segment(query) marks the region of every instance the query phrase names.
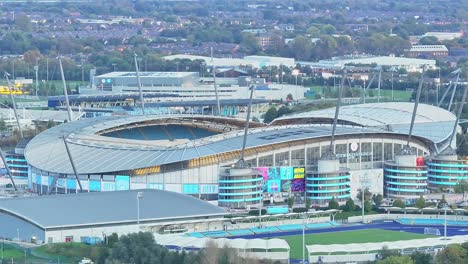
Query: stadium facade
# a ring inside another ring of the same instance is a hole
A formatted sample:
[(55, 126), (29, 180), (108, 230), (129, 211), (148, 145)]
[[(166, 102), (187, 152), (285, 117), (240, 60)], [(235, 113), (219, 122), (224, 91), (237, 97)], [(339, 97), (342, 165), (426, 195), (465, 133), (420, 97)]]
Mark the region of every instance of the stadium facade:
[[(82, 120), (57, 126), (40, 134), (30, 141), (25, 150), (25, 156), (30, 167), (29, 173), (30, 187), (40, 193), (77, 193), (78, 185), (61, 137), (66, 136), (81, 184), (85, 191), (93, 192), (149, 188), (168, 190), (191, 195), (206, 200), (236, 199), (239, 204), (251, 198), (260, 200), (257, 181), (250, 173), (241, 177), (251, 177), (252, 183), (242, 188), (250, 188), (249, 193), (229, 195), (223, 177), (226, 168), (236, 163), (239, 159), (242, 142), (244, 120), (224, 117), (187, 115), (157, 116), (148, 115), (125, 117), (116, 116)], [(319, 159), (330, 151), (330, 137), (334, 114), (334, 108), (286, 116), (277, 119), (268, 125), (252, 122), (246, 146), (245, 159), (261, 176), (261, 184), (264, 199), (276, 200), (285, 194), (310, 197), (314, 204), (324, 204), (331, 198), (339, 195), (343, 200), (355, 197), (365, 178), (372, 193), (384, 193), (384, 188), (404, 189), (402, 184), (396, 186), (384, 179), (384, 164), (395, 159), (406, 144), (413, 107), (413, 103), (379, 103), (347, 106), (343, 107), (339, 117), (334, 151), (339, 161), (339, 168), (348, 168), (349, 176), (340, 169), (330, 174), (327, 179), (314, 177)], [(415, 157), (422, 158), (436, 153), (450, 145), (449, 140), (456, 117), (444, 109), (428, 105), (420, 105), (416, 117), (413, 136), (409, 145)], [(429, 190), (424, 186), (424, 193)]]

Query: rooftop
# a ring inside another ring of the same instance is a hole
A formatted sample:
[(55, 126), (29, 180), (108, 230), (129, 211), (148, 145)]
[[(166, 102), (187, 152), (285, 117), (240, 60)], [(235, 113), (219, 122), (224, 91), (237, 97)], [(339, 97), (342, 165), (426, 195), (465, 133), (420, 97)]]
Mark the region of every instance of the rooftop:
[(410, 52), (417, 52), (422, 51), (420, 52), (429, 51), (433, 51), (448, 52), (448, 50), (446, 46), (444, 45), (413, 45), (410, 50)]
[[(198, 76), (198, 72), (140, 72), (139, 74), (141, 78), (180, 78), (194, 75), (194, 74)], [(99, 78), (128, 78), (130, 77), (137, 78), (136, 73), (137, 72), (112, 72), (104, 74), (95, 77)]]
[(81, 226), (116, 223), (136, 224), (137, 220), (137, 214), (136, 201), (138, 192), (143, 192), (143, 197), (140, 201), (140, 222), (145, 222), (184, 219), (202, 216), (223, 216), (226, 212), (219, 207), (190, 196), (169, 191), (146, 189), (142, 190), (116, 191), (112, 192), (98, 192), (63, 195), (52, 195), (22, 198), (0, 199), (0, 210), (24, 219), (42, 228), (47, 228), (71, 226)]

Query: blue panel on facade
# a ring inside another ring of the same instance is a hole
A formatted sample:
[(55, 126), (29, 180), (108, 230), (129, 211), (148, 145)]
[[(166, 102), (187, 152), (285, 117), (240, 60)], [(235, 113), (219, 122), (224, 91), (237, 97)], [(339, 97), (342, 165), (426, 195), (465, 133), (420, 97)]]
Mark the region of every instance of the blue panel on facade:
[(217, 193), (218, 191), (217, 185), (201, 185), (201, 193), (204, 194), (210, 194)]
[(155, 189), (164, 190), (164, 184), (160, 183), (148, 183), (147, 186), (147, 188), (151, 189)]
[(101, 191), (101, 182), (99, 181), (90, 180), (89, 183), (89, 190), (92, 191)]
[(48, 179), (48, 186), (52, 186), (52, 185), (54, 178), (53, 176), (49, 176)]
[(115, 179), (116, 190), (129, 190), (130, 188), (130, 178), (129, 176), (125, 176), (117, 175)]
[(37, 175), (36, 173), (35, 178), (35, 183), (39, 185), (41, 184), (41, 175)]
[(67, 179), (67, 189), (76, 189), (76, 185), (77, 185), (76, 179)]
[(199, 185), (197, 184), (183, 184), (183, 193), (188, 194), (198, 194), (199, 192)]
[(115, 191), (116, 185), (115, 187), (115, 182), (104, 182), (103, 180), (102, 185), (102, 191)]
[(280, 179), (285, 180), (293, 179), (293, 174), (294, 168), (292, 167), (280, 167)]
[(65, 188), (67, 183), (66, 184), (66, 179), (62, 178), (59, 178), (56, 183), (56, 187), (61, 188)]

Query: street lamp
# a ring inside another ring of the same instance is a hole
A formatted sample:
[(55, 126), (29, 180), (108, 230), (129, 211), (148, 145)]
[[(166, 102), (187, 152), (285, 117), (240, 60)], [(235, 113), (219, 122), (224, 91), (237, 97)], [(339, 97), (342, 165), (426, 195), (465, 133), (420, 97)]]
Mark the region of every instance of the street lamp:
[(137, 192), (137, 223), (139, 226), (140, 222), (140, 199), (144, 198), (143, 197), (143, 192)]

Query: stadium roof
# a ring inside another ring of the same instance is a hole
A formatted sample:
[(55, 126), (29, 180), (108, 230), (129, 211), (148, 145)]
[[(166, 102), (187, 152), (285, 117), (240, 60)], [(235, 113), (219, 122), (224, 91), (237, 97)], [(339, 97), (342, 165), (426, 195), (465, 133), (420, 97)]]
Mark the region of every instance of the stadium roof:
[(72, 226), (106, 225), (111, 224), (135, 224), (137, 220), (137, 193), (142, 192), (144, 197), (140, 199), (140, 222), (146, 222), (185, 219), (210, 216), (215, 217), (224, 215), (225, 211), (219, 207), (190, 196), (173, 192), (160, 190), (144, 189), (146, 190), (137, 190), (106, 192), (81, 193), (73, 195), (57, 195), (22, 198), (0, 199), (0, 212), (3, 211), (25, 220), (42, 228), (54, 228)]
[[(204, 122), (208, 124), (232, 124), (240, 127), (245, 120), (224, 117), (175, 115), (167, 116), (149, 115), (145, 116), (116, 116), (87, 119), (60, 125), (43, 132), (31, 140), (25, 150), (25, 156), (29, 164), (44, 171), (72, 174), (72, 168), (61, 137), (66, 136), (70, 150), (79, 174), (105, 173), (131, 170), (185, 161), (208, 156), (241, 150), (243, 131), (239, 130), (194, 140), (166, 145), (150, 140), (134, 140), (101, 136), (102, 132), (129, 127), (152, 125), (156, 122), (167, 123), (183, 120), (190, 122)], [(408, 135), (413, 103), (383, 103), (345, 106), (339, 116), (341, 126), (337, 127), (337, 136), (363, 134), (391, 134)], [(262, 127), (250, 130), (246, 147), (251, 148), (314, 138), (330, 137), (331, 131), (330, 124), (334, 114), (334, 108), (287, 116), (275, 120), (272, 124), (295, 124), (290, 125)], [(414, 129), (414, 136), (427, 142), (436, 149), (445, 147), (456, 118), (452, 113), (437, 107), (422, 104), (419, 108)], [(251, 125), (259, 127), (255, 122)]]
[[(342, 123), (366, 127), (378, 128), (397, 133), (408, 134), (414, 107), (414, 103), (374, 103), (343, 106), (340, 111), (339, 120)], [(442, 108), (425, 104), (419, 104), (418, 110), (416, 115), (414, 131), (414, 135), (429, 139), (435, 143), (443, 142), (449, 136), (452, 131), (456, 116), (452, 113)], [(334, 117), (335, 112), (334, 108), (319, 110), (289, 115), (278, 118), (273, 121), (272, 125), (309, 123), (323, 123), (332, 122)]]

